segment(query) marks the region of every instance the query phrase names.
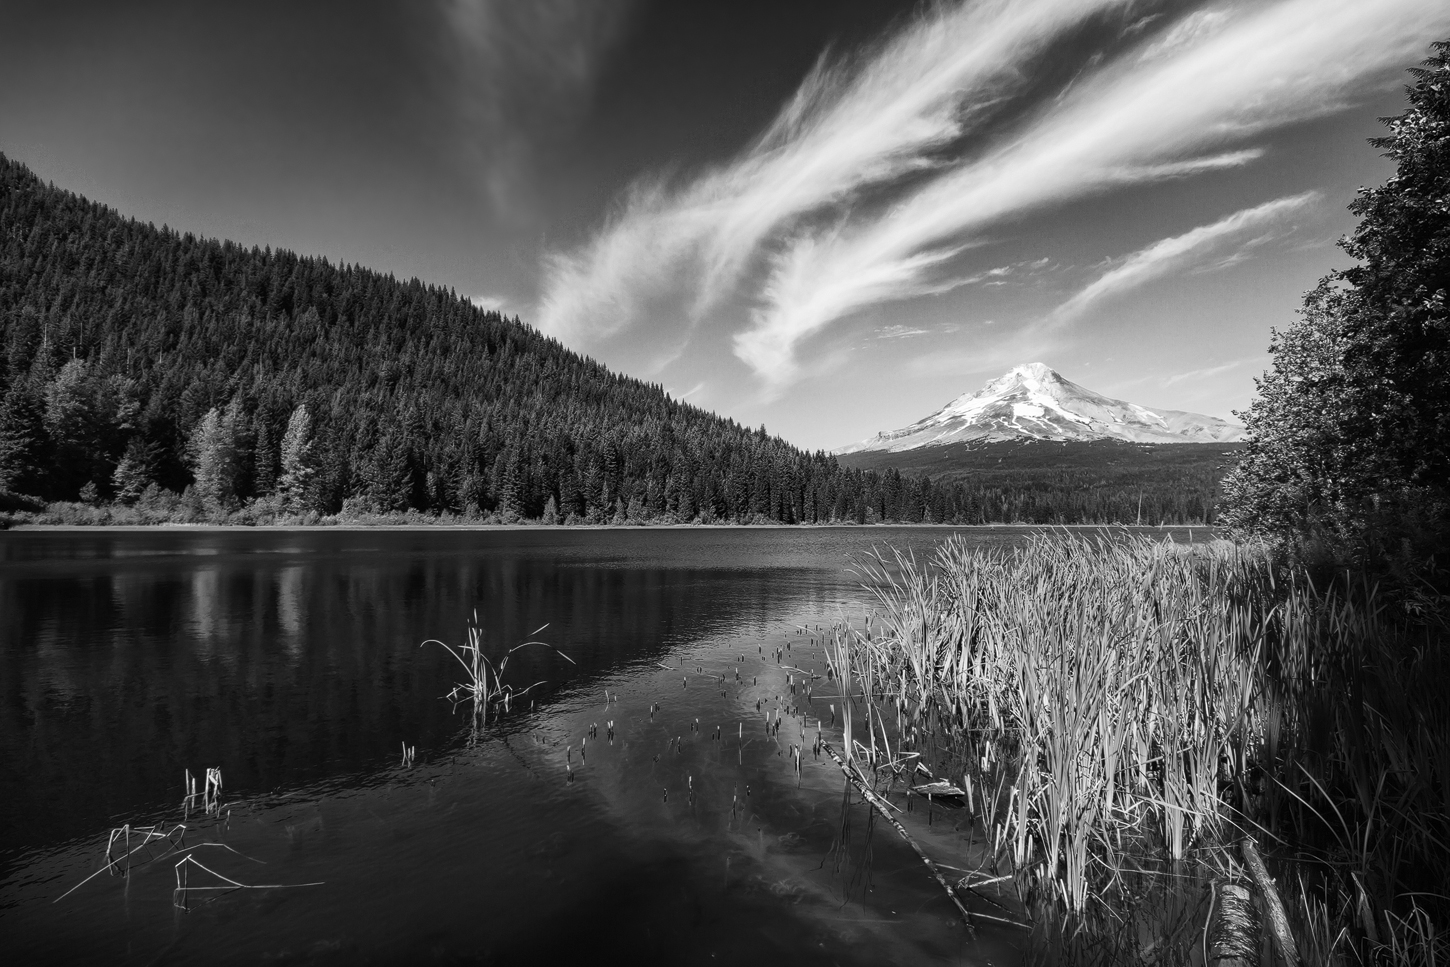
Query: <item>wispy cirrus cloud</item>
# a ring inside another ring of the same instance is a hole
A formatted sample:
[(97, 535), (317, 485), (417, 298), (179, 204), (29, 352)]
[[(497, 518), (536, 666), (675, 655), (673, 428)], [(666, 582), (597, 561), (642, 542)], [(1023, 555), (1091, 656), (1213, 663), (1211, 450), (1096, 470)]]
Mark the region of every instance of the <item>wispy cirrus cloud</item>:
[(458, 106), (495, 207), (506, 214), (515, 212), (519, 190), (539, 142), (555, 136), (581, 114), (606, 55), (623, 34), (636, 0), (435, 0), (452, 41), (450, 65), (455, 73)]
[(1258, 362), (1266, 357), (1248, 357), (1208, 367), (1172, 374), (1161, 380), (1161, 385), (1166, 388), (1179, 383), (1199, 381), (1226, 373), (1252, 362)]
[(1094, 304), (1196, 264), (1219, 251), (1225, 242), (1258, 230), (1291, 214), (1302, 211), (1320, 199), (1320, 193), (1312, 191), (1280, 198), (1235, 212), (1210, 224), (1200, 226), (1179, 235), (1162, 239), (1127, 256), (1060, 305), (1054, 313), (1055, 321), (1064, 322), (1078, 317)]
[(929, 292), (938, 270), (986, 227), (1052, 205), (1122, 185), (1245, 163), (1252, 154), (1223, 148), (1260, 131), (1334, 110), (1366, 75), (1414, 60), (1430, 37), (1450, 23), (1450, 12), (1435, 0), (1284, 0), (1231, 7), (1215, 22), (1201, 23), (1154, 57), (1124, 59), (1075, 86), (1055, 106), (991, 153), (940, 173), (878, 217), (844, 219), (827, 230), (801, 233), (776, 255), (753, 326), (735, 337), (735, 352), (771, 385), (787, 383), (795, 371), (795, 347), (805, 338), (863, 307)]
[(946, 162), (937, 155), (970, 130), (976, 119), (1027, 82), (1020, 66), (1073, 26), (1105, 10), (1130, 6), (1133, 0), (984, 0), (936, 7), (873, 50), (851, 58), (822, 58), (762, 136), (736, 159), (675, 188), (662, 181), (635, 184), (598, 232), (580, 247), (548, 256), (538, 316), (541, 329), (580, 344), (605, 338), (662, 312), (693, 321), (733, 291), (743, 274), (771, 240), (805, 220), (849, 208), (863, 191), (929, 172)]
[(886, 340), (912, 338), (918, 336), (930, 334), (931, 330), (899, 324), (894, 324), (877, 328), (873, 334), (876, 339)]

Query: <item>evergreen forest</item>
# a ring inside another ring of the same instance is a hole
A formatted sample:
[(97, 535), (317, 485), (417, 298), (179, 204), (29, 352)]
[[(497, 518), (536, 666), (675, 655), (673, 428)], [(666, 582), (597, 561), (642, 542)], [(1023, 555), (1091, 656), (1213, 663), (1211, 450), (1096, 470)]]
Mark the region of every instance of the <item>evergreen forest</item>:
[(520, 322), (480, 308), (446, 288), (283, 250), (251, 248), (145, 224), (43, 181), (23, 165), (0, 155), (0, 511), (31, 520), (272, 522), (411, 517), (562, 523), (730, 522), (1201, 523), (1213, 519), (1216, 478), (1189, 498), (1118, 474), (1045, 489), (1032, 479), (941, 479), (891, 468), (856, 468), (668, 397), (660, 386), (613, 373)]

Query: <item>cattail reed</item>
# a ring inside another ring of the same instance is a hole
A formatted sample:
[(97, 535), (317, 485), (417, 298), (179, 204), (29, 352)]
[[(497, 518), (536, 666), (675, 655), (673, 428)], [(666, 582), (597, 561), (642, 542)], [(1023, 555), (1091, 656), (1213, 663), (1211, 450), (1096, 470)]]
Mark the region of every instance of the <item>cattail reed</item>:
[[(1304, 882), (1340, 891), (1342, 917), (1310, 903), (1310, 885), (1298, 887), (1312, 949), (1331, 951), (1341, 930), (1363, 950), (1389, 951), (1392, 925), (1405, 944), (1420, 943), (1409, 924), (1448, 891), (1443, 871), (1450, 867), (1450, 721), (1444, 699), (1450, 664), (1443, 651), (1400, 643), (1372, 589), (1317, 589), (1303, 574), (1281, 569), (1264, 551), (1221, 543), (1189, 548), (1137, 538), (1108, 544), (1043, 534), (1012, 550), (983, 550), (949, 539), (926, 567), (908, 557), (879, 558), (862, 569), (878, 595), (879, 619), (861, 629), (839, 626), (827, 639), (827, 677), (840, 685), (844, 755), (888, 762), (904, 748), (929, 750), (939, 774), (960, 774), (964, 798), (1000, 861), (1012, 868), (1022, 898), (1081, 917), (1153, 870), (1204, 869), (1257, 825), (1317, 843), (1329, 861), (1305, 864)], [(1359, 870), (1395, 888), (1366, 889)], [(865, 721), (851, 722), (858, 701)]]

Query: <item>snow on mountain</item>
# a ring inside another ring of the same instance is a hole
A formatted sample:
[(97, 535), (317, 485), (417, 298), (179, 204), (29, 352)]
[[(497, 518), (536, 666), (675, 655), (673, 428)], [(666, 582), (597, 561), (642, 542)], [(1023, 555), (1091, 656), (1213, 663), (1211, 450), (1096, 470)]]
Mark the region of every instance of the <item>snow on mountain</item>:
[(898, 430), (881, 432), (862, 442), (835, 450), (837, 454), (867, 451), (900, 451), (956, 442), (1031, 439), (1063, 441), (1111, 439), (1142, 443), (1197, 443), (1236, 442), (1244, 439), (1244, 427), (1215, 417), (1174, 410), (1157, 410), (1104, 396), (1067, 380), (1041, 362), (1018, 366), (976, 392), (959, 397), (931, 416)]

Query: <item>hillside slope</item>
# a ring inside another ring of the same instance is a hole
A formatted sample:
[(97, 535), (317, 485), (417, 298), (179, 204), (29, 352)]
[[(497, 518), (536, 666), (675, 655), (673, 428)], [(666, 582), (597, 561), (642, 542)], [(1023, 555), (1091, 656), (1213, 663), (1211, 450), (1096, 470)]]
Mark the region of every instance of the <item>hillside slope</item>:
[[(539, 517), (552, 498), (559, 515), (601, 520), (623, 514), (814, 520), (871, 480), (841, 473), (832, 459), (669, 398), (660, 387), (615, 374), (518, 322), (479, 309), (450, 291), (362, 268), (159, 229), (52, 186), (0, 156), (0, 489), (59, 499), (109, 499), (123, 489), (205, 487), (218, 512), (278, 490), (283, 440), (292, 413), (304, 404), (311, 419), (310, 464), (303, 502), (316, 512), (334, 512), (350, 497), (378, 510), (445, 510)], [(201, 480), (196, 446), (203, 435), (215, 458)], [(124, 457), (127, 480), (116, 479)]]

